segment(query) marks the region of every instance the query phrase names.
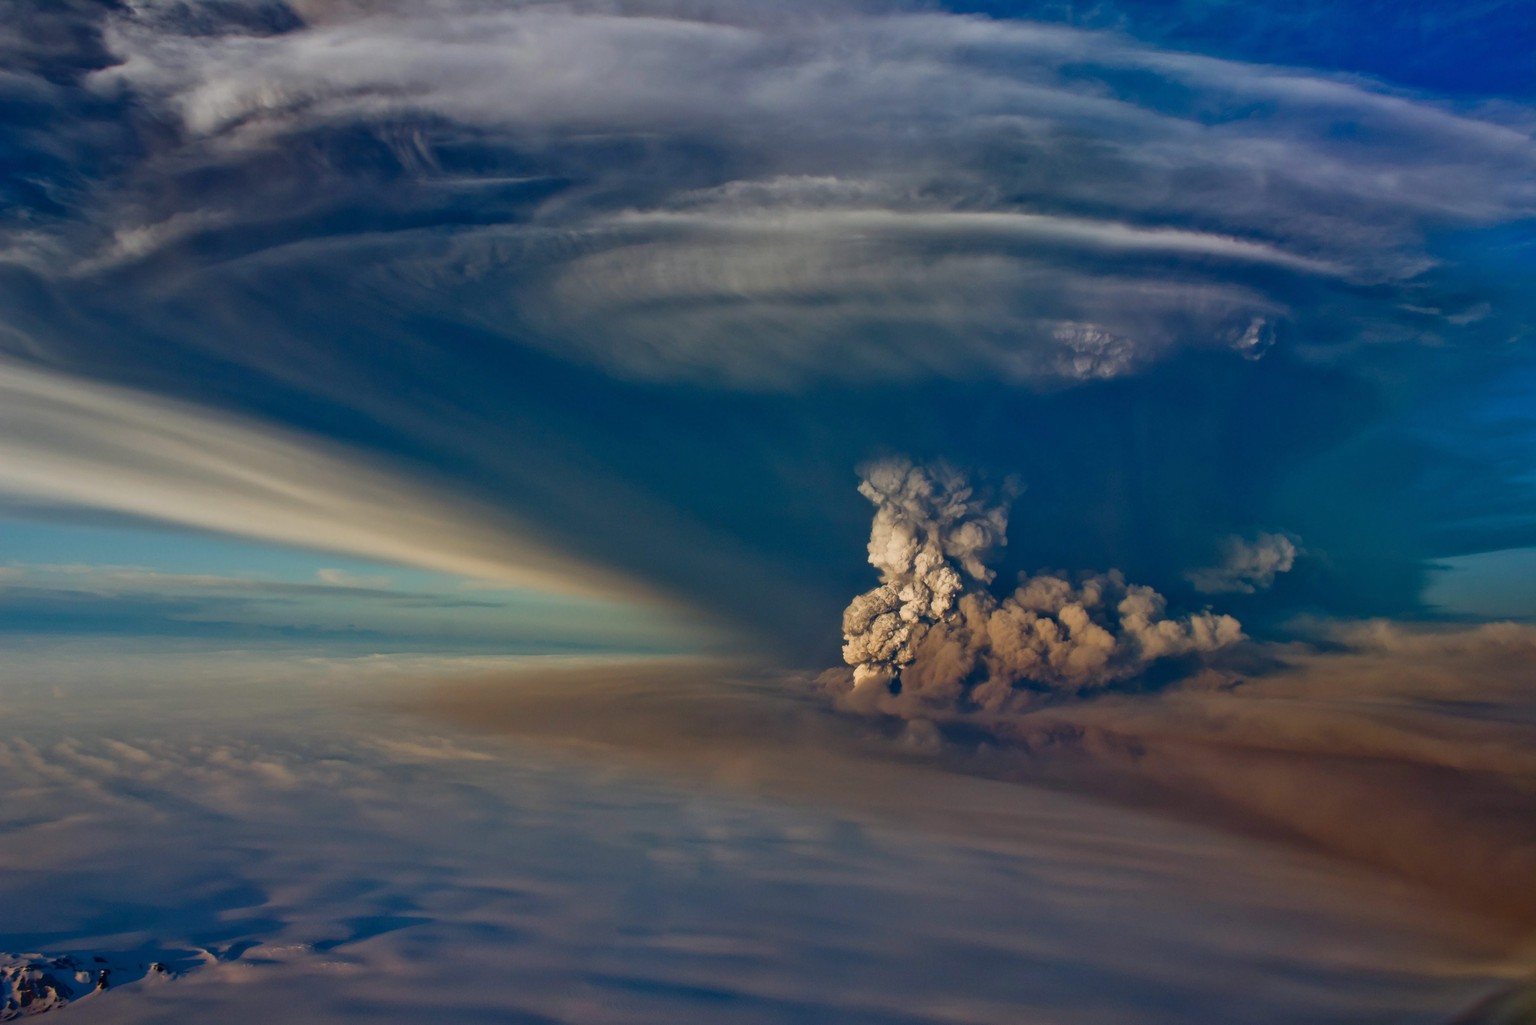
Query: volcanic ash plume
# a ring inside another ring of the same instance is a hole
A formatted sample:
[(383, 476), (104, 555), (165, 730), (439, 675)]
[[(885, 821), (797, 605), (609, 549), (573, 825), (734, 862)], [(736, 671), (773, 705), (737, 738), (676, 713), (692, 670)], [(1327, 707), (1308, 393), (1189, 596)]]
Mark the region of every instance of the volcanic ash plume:
[(1222, 561), (1217, 565), (1192, 571), (1185, 576), (1197, 590), (1207, 594), (1226, 593), (1251, 594), (1271, 586), (1279, 574), (1290, 572), (1300, 552), (1294, 539), (1289, 535), (1260, 531), (1252, 541), (1237, 535), (1226, 538), (1222, 545)]
[(860, 492), (876, 506), (868, 559), (881, 573), (881, 586), (855, 598), (844, 613), (844, 660), (854, 668), (845, 701), (856, 708), (905, 714), (955, 707), (997, 712), (1022, 705), (1041, 692), (1085, 692), (1137, 676), (1159, 659), (1213, 651), (1244, 638), (1238, 621), (1206, 611), (1183, 617), (1168, 617), (1164, 598), (1150, 587), (1128, 584), (1118, 571), (1069, 579), (1054, 575), (1021, 576), (1016, 591), (1000, 600), (987, 588), (995, 574), (987, 565), (988, 556), (1005, 541), (1008, 506), (1019, 488), (1010, 484), (994, 494), (974, 490), (962, 475), (945, 466), (923, 467), (900, 458), (864, 466)]

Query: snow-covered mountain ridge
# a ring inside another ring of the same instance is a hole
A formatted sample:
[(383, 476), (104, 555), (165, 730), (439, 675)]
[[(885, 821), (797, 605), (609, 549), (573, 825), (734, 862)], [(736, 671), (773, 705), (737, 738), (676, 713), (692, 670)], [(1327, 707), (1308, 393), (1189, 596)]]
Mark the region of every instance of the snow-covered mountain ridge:
[(206, 951), (140, 951), (126, 952), (90, 951), (49, 955), (33, 953), (13, 954), (0, 952), (0, 1021), (8, 1021), (61, 1008), (69, 1004), (121, 986), (146, 980), (152, 983), (171, 979), (214, 958)]

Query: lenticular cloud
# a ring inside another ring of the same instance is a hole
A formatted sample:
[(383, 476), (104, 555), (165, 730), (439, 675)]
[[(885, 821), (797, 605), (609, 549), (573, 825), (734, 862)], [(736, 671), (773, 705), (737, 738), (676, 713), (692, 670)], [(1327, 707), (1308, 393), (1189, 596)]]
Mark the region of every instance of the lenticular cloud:
[(1168, 615), (1165, 598), (1150, 587), (1128, 583), (1119, 571), (1068, 576), (1021, 574), (1015, 591), (999, 599), (990, 588), (995, 576), (988, 559), (1005, 541), (1008, 507), (1020, 489), (1012, 481), (992, 489), (978, 488), (949, 466), (918, 466), (907, 459), (890, 459), (864, 466), (860, 492), (876, 506), (868, 559), (881, 573), (881, 585), (855, 598), (844, 612), (844, 658), (853, 670), (839, 685), (845, 703), (861, 710), (913, 714), (940, 709), (1002, 711), (1025, 705), (1044, 693), (1084, 693), (1137, 677), (1161, 659), (1211, 652), (1244, 639), (1238, 620), (1206, 610), (1181, 617)]

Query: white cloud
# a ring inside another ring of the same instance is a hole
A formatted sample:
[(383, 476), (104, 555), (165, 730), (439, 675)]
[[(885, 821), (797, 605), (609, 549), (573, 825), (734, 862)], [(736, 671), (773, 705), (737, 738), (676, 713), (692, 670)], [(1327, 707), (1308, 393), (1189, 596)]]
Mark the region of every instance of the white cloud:
[(1317, 274), (1338, 274), (1341, 268), (1263, 244), (1222, 235), (1168, 228), (1144, 228), (1113, 221), (1016, 212), (984, 212), (822, 207), (761, 212), (754, 215), (683, 212), (634, 212), (618, 216), (617, 223), (664, 227), (677, 226), (705, 232), (741, 232), (771, 240), (776, 236), (909, 236), (939, 241), (1044, 241), (1117, 251), (1141, 251), (1171, 255), (1202, 255), (1285, 267)]
[(389, 589), (393, 584), (392, 577), (381, 575), (362, 575), (335, 568), (322, 568), (316, 571), (316, 577), (322, 584), (341, 587), (380, 590)]
[[(75, 662), (66, 703), (14, 672), (5, 693), (18, 704), (0, 748), (7, 798), (0, 812), (0, 889), (8, 936), (42, 939), (50, 950), (207, 949), (219, 959), (149, 992), (111, 988), (77, 1011), (88, 1016), (229, 1022), (498, 1018), (615, 1022), (718, 1022), (723, 1003), (766, 1020), (1004, 1022), (1059, 1019), (1145, 1025), (1240, 1005), (1255, 1025), (1343, 1019), (1363, 1005), (1409, 1020), (1464, 1001), (1471, 955), (1487, 958), (1486, 938), (1452, 928), (1443, 904), (1410, 898), (1355, 868), (1043, 787), (1010, 787), (896, 758), (865, 758), (830, 745), (805, 705), (788, 694), (652, 673), (642, 688), (611, 672), (473, 681), (456, 718), (478, 729), (508, 724), (520, 742), (468, 731), (425, 710), (380, 712), (376, 684), (400, 678), (361, 670), (348, 691), (316, 684), (315, 667), (189, 659), (124, 667), (115, 659)], [(727, 784), (742, 748), (776, 765), (792, 801)], [(544, 739), (599, 737), (618, 741), (604, 760), (540, 748)], [(430, 704), (456, 691), (418, 683), (398, 691)], [(654, 743), (664, 776), (622, 754)]]
[[(513, 226), (398, 237), (375, 271), (380, 286), (497, 332), (633, 378), (702, 379), (735, 387), (788, 387), (827, 376), (861, 379), (994, 375), (1021, 381), (1094, 378), (1126, 373), (1183, 345), (1229, 347), (1255, 359), (1319, 291), (1339, 303), (1335, 316), (1380, 317), (1351, 287), (1404, 284), (1436, 263), (1424, 240), (1433, 227), (1514, 221), (1536, 211), (1536, 146), (1518, 112), (1459, 108), (1351, 79), (1155, 50), (1115, 34), (833, 3), (814, 10), (729, 4), (609, 3), (486, 5), (465, 0), (422, 9), (407, 5), (308, 5), (311, 26), (278, 35), (180, 33), (176, 5), (144, 4), (115, 19), (107, 40), (122, 62), (94, 76), (97, 90), (122, 90), (184, 128), (183, 141), (144, 163), (146, 181), (192, 166), (273, 166), (333, 130), (362, 128), (391, 150), (410, 180), (356, 201), (412, 204), (467, 180), (438, 157), (466, 143), (519, 153), (514, 179), (570, 184)], [(263, 201), (247, 189), (190, 197), (191, 209), (165, 208), (133, 179), (105, 202), (102, 253), (79, 255), (76, 271), (142, 258), (193, 233), (268, 219), (273, 203), (322, 205), (364, 185), (322, 173), (310, 189), (292, 189), (284, 171), (255, 179), (284, 196)], [(1170, 87), (1142, 95), (1124, 82), (1150, 72)], [(595, 145), (638, 147), (629, 158), (591, 158)]]
[(332, 444), (226, 414), (11, 363), (0, 363), (0, 494), (41, 502), (101, 509), (164, 522), (311, 549), (355, 555), (481, 579), (565, 593), (636, 593), (636, 586), (561, 556), (520, 532), (515, 523), (463, 499), (434, 495), (420, 482)]

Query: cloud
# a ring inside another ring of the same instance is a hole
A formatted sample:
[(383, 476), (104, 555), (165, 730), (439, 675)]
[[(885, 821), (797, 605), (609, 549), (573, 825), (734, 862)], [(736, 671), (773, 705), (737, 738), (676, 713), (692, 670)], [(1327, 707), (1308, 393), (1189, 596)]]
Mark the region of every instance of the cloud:
[(334, 568), (322, 568), (316, 571), (316, 578), (323, 584), (340, 587), (376, 590), (389, 590), (393, 585), (393, 579), (388, 576), (377, 575), (373, 576), (356, 574), (345, 570)]
[[(1423, 487), (1408, 477), (1472, 458), (1464, 429), (1420, 463), (1424, 431), (1392, 433), (1428, 391), (1457, 390), (1466, 409), (1519, 352), (1529, 324), (1519, 225), (1531, 215), (1533, 162), (1528, 104), (1411, 91), (1386, 82), (1291, 67), (1271, 48), (1263, 63), (1208, 58), (1126, 35), (872, 3), (399, 3), (39, 4), (4, 36), (5, 145), (22, 167), (0, 198), (0, 348), (9, 360), (209, 407), (432, 472), (455, 491), (506, 510), (520, 539), (684, 596), (825, 661), (838, 641), (825, 625), (856, 585), (857, 505), (839, 494), (845, 468), (882, 451), (918, 452), (1025, 474), (1038, 489), (1009, 566), (1122, 566), (1129, 581), (1167, 581), (1207, 559), (1207, 541), (1253, 524), (1284, 523), (1344, 563), (1307, 600), (1350, 615), (1414, 612), (1426, 557), (1529, 542), (1516, 488)], [(1347, 480), (1398, 473), (1337, 503), (1326, 460)], [(1464, 469), (1486, 481), (1516, 461), (1498, 448)], [(1443, 545), (1423, 539), (1452, 501), (1459, 535)], [(1271, 12), (1225, 15), (1254, 37)], [(1368, 451), (1348, 447), (1367, 433), (1390, 441)]]
[(718, 634), (666, 609), (647, 606), (630, 599), (602, 599), (488, 583), (468, 594), (455, 579), (412, 573), (410, 587), (360, 587), (361, 577), (346, 583), (207, 573), (167, 573), (137, 567), (22, 564), (0, 575), (0, 631), (14, 644), (24, 637), (104, 635), (124, 644), (128, 637), (287, 646), (331, 644), (350, 651), (362, 648), (525, 652), (682, 651), (718, 643)]
[[(103, 37), (115, 60), (88, 77), (95, 95), (132, 104), (176, 127), (91, 203), (94, 232), (71, 237), (58, 265), (88, 275), (191, 245), (277, 252), (270, 213), (278, 209), (294, 234), (362, 206), (392, 220), (378, 287), (496, 334), (628, 377), (772, 390), (832, 379), (1004, 378), (1024, 382), (1087, 380), (1130, 373), (1185, 347), (1230, 348), (1257, 357), (1279, 333), (1325, 339), (1302, 329), (1314, 307), (1379, 337), (1414, 338), (1423, 328), (1393, 321), (1390, 304), (1358, 302), (1361, 286), (1421, 291), (1414, 279), (1437, 263), (1425, 240), (1433, 226), (1513, 222), (1536, 209), (1536, 147), (1520, 118), (1493, 107), (1459, 109), (1358, 80), (1158, 50), (1117, 34), (849, 3), (768, 11), (737, 4), (595, 3), (490, 6), (465, 0), (427, 14), (402, 5), (304, 5), (286, 22), (260, 5), (229, 4), (224, 23), (171, 3), (144, 3), (106, 19)], [(168, 208), (149, 184), (219, 166), (225, 185), (181, 190)], [(478, 181), (472, 214), (462, 197)]]
[[(459, 677), (406, 697), (409, 707), (471, 728), (775, 794), (896, 812), (923, 798), (923, 774), (933, 767), (1025, 785), (1019, 798), (1042, 785), (1106, 799), (1142, 813), (1156, 809), (1250, 838), (1257, 834), (1418, 882), (1434, 892), (1438, 916), (1472, 912), (1482, 937), (1495, 944), (1529, 939), (1536, 913), (1527, 881), (1536, 857), (1536, 761), (1528, 671), (1536, 628), (1513, 624), (1431, 629), (1379, 622), (1329, 624), (1309, 642), (1266, 646), (1250, 674), (1208, 673), (1151, 694), (1099, 693), (1089, 699), (1004, 710), (928, 707), (925, 718), (894, 730), (877, 718), (831, 715), (808, 680), (788, 681), (744, 667), (693, 662), (513, 669), (512, 673)], [(982, 817), (1006, 818), (1012, 798), (995, 789), (974, 808)], [(1428, 893), (1397, 889), (1399, 907), (1422, 906)], [(1033, 819), (1023, 828), (1050, 831)]]
[(554, 592), (613, 593), (623, 587), (606, 574), (561, 558), (522, 536), (508, 519), (461, 500), (436, 497), (426, 485), (332, 444), (210, 410), (6, 362), (0, 368), (0, 494), (42, 502), (108, 510), (137, 517), (312, 549), (349, 554)]
[[(1188, 254), (1267, 264), (1319, 274), (1339, 274), (1340, 269), (1263, 244), (1230, 237), (1170, 228), (1142, 228), (1131, 224), (1033, 213), (883, 209), (877, 206), (845, 208), (811, 208), (767, 209), (752, 214), (712, 215), (707, 211), (636, 213), (624, 215), (619, 223), (666, 227), (674, 226), (697, 231), (735, 231), (769, 238), (780, 233), (791, 238), (820, 232), (830, 236), (856, 235), (860, 237), (913, 235), (921, 238), (1020, 241), (1040, 241), (1118, 251), (1147, 252), (1169, 256)], [(876, 188), (859, 190), (871, 199), (878, 197)]]
[(1222, 541), (1222, 560), (1219, 564), (1191, 571), (1185, 576), (1197, 590), (1205, 594), (1236, 593), (1250, 594), (1272, 586), (1277, 575), (1291, 571), (1299, 551), (1295, 541), (1287, 535), (1260, 531), (1251, 541), (1235, 534)]
[(706, 376), (717, 384), (753, 390), (793, 387), (818, 378), (883, 382), (996, 373), (1013, 382), (1094, 380), (1125, 375), (1189, 342), (1262, 354), (1286, 308), (1239, 281), (1180, 280), (1179, 276), (1110, 266), (1091, 270), (1034, 250), (1078, 246), (1113, 252), (1215, 255), (1240, 248), (1242, 257), (1285, 262), (1285, 255), (1226, 238), (1025, 215), (820, 208), (743, 216), (625, 215), (607, 241), (595, 239), (588, 253), (560, 259), (515, 292), (535, 343), (631, 377), (685, 380)]
[(1232, 824), (1267, 824), (1341, 854), (1428, 884), (1458, 902), (1490, 914), (1526, 934), (1536, 925), (1536, 902), (1526, 881), (1536, 869), (1536, 757), (1532, 756), (1536, 717), (1528, 670), (1536, 643), (1536, 627), (1511, 623), (1430, 627), (1373, 621), (1312, 624), (1311, 641), (1265, 647), (1251, 673), (1220, 672), (1152, 697), (1107, 697), (992, 721), (998, 743), (1026, 752), (1035, 772), (1144, 802), (1151, 795), (1185, 809), (1207, 801), (1205, 813)]
[(846, 682), (833, 673), (826, 680), (847, 707), (921, 717), (925, 710), (977, 709), (992, 713), (1026, 707), (1043, 692), (1082, 693), (1132, 679), (1162, 660), (1212, 652), (1245, 639), (1237, 620), (1208, 610), (1181, 617), (1168, 616), (1165, 599), (1150, 587), (1128, 584), (1121, 572), (1082, 575), (1076, 582), (1049, 574), (1021, 575), (1016, 591), (999, 600), (986, 587), (995, 575), (986, 563), (993, 549), (1005, 541), (1008, 505), (1018, 486), (1006, 485), (997, 493), (974, 490), (962, 475), (945, 466), (925, 467), (893, 458), (863, 467), (860, 492), (877, 506), (869, 547), (869, 562), (881, 571), (881, 586), (855, 598), (843, 615), (844, 659), (854, 669)]
[(391, 591), (388, 586), (368, 586), (357, 581), (370, 580), (376, 585), (388, 578), (355, 577), (338, 570), (342, 577), (328, 580), (317, 571), (318, 583), (289, 581), (258, 577), (204, 573), (169, 573), (142, 566), (70, 564), (19, 564), (5, 569), (11, 578), (33, 582), (63, 583), (101, 593), (164, 590), (246, 592), (273, 595), (352, 595), (374, 598), (421, 598), (425, 595)]
[(918, 759), (866, 758), (835, 742), (875, 731), (758, 681), (684, 665), (608, 665), (560, 674), (534, 665), (422, 683), (432, 666), (382, 670), (370, 660), (273, 660), (254, 657), (84, 658), (72, 647), (69, 674), (8, 672), (0, 885), (7, 944), (22, 950), (208, 949), (219, 960), (149, 993), (114, 988), (99, 996), (107, 1016), (164, 1015), (183, 1021), (382, 1020), (443, 1014), (568, 1021), (596, 1000), (624, 1021), (716, 1022), (722, 1002), (766, 1020), (999, 1022), (1079, 1015), (1137, 1025), (1243, 1005), (1259, 1023), (1341, 1019), (1362, 1005), (1410, 1019), (1428, 1009), (1451, 1013), (1490, 973), (1481, 961), (1447, 983), (1445, 971), (1487, 951), (1487, 935), (1354, 869), (1043, 788), (1015, 788), (935, 770)]

